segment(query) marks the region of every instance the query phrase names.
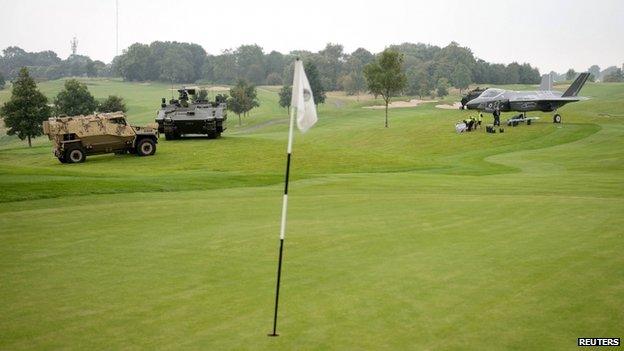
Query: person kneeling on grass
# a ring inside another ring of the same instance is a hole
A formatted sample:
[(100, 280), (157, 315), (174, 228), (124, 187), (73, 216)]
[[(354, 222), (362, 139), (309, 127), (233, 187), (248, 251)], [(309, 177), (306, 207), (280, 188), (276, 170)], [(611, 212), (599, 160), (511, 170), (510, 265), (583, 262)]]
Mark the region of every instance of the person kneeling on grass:
[(472, 131), (475, 123), (475, 120), (473, 116), (470, 116), (467, 122), (467, 129), (468, 131)]

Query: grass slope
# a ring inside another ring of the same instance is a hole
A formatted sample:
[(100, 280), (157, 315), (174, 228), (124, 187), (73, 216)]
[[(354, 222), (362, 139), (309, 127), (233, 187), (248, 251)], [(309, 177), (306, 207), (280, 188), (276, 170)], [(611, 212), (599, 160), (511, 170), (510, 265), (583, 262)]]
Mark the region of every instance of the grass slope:
[[(468, 112), (434, 109), (433, 104), (391, 111), (389, 130), (383, 128), (383, 112), (360, 108), (378, 102), (333, 98), (319, 108), (320, 123), (307, 134), (296, 136), (285, 261), (279, 338), (266, 338), (271, 319), (286, 129), (286, 111), (277, 107), (274, 87), (260, 87), (261, 108), (240, 127), (232, 114), (227, 134), (220, 140), (160, 141), (157, 156), (146, 158), (109, 155), (90, 157), (84, 165), (62, 165), (50, 155), (50, 145), (41, 137), (31, 150), (10, 136), (0, 138), (0, 310), (0, 349), (9, 349), (311, 349), (571, 349), (580, 336), (620, 336), (623, 323), (624, 268), (622, 228), (624, 224), (624, 84), (590, 84), (582, 92), (593, 99), (564, 107), (564, 125), (553, 125), (545, 113), (538, 124), (507, 129), (504, 134), (453, 134), (453, 124)], [(88, 80), (90, 88), (98, 98), (114, 93), (126, 96), (130, 119), (138, 123), (150, 122), (167, 85)], [(62, 87), (61, 81), (40, 84), (49, 96)]]

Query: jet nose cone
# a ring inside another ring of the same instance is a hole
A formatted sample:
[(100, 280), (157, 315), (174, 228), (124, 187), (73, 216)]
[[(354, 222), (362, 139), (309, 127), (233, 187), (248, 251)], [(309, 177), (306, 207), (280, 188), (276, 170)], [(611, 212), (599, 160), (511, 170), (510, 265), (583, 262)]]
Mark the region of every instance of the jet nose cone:
[(480, 102), (479, 101), (471, 100), (466, 105), (467, 108), (470, 109), (478, 109), (480, 104)]

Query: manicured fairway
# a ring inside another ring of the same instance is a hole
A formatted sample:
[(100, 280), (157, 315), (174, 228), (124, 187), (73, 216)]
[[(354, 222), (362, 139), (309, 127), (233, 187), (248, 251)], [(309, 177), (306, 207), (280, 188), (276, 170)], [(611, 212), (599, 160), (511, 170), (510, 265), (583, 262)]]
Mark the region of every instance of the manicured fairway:
[[(160, 141), (155, 157), (103, 155), (89, 158), (83, 165), (62, 165), (51, 155), (49, 142), (40, 137), (31, 150), (9, 136), (0, 138), (0, 350), (55, 349), (348, 350), (448, 349), (497, 350), (575, 349), (577, 337), (624, 337), (624, 84), (591, 84), (581, 92), (592, 99), (562, 108), (564, 125), (553, 125), (546, 113), (536, 125), (507, 128), (504, 134), (474, 133), (456, 136), (453, 124), (468, 112), (434, 109), (433, 104), (391, 111), (390, 128), (383, 129), (383, 112), (360, 108), (380, 102), (333, 97), (319, 109), (320, 121), (307, 135), (296, 135), (278, 338), (265, 337), (271, 326), (286, 132), (286, 111), (277, 107), (276, 87), (260, 88), (261, 108), (238, 128), (235, 114), (230, 116), (230, 127), (220, 140)], [(99, 98), (114, 93), (126, 95), (132, 122), (150, 122), (168, 85), (145, 85), (96, 80), (88, 86)], [(45, 93), (54, 94), (63, 82), (42, 83)]]

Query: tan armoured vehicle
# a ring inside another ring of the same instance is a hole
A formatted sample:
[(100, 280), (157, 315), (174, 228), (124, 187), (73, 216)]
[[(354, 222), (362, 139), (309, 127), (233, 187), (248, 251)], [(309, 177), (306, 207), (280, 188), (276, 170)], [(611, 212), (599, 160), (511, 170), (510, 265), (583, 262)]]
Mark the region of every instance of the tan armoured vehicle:
[(157, 128), (132, 126), (127, 123), (125, 116), (122, 112), (113, 112), (85, 116), (61, 117), (50, 118), (42, 124), (44, 132), (53, 143), (53, 153), (61, 163), (77, 163), (84, 162), (87, 155), (110, 153), (124, 154), (133, 153), (139, 156), (147, 156), (155, 154), (158, 137)]

